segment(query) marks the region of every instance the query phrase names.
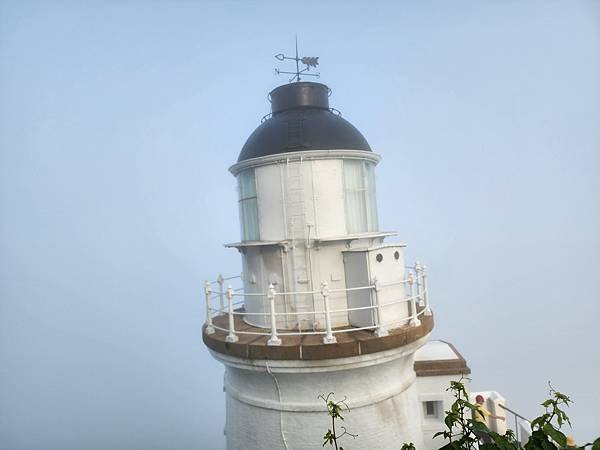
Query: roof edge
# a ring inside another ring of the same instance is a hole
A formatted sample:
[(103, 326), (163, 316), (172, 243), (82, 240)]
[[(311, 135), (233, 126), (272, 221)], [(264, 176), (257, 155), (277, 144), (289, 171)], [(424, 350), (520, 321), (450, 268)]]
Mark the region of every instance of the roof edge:
[(290, 152), (284, 152), (243, 160), (232, 165), (229, 170), (235, 177), (240, 172), (248, 168), (284, 162), (304, 160), (335, 159), (359, 159), (368, 160), (378, 164), (382, 158), (380, 154), (365, 150), (341, 149), (333, 149), (329, 150), (309, 150)]

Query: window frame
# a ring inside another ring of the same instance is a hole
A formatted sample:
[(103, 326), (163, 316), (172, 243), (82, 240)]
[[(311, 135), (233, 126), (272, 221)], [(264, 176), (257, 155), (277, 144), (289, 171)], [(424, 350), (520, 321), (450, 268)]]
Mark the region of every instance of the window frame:
[[(425, 419), (441, 419), (441, 413), (443, 410), (443, 400), (426, 400), (422, 402), (423, 406), (423, 414)], [(433, 412), (430, 414), (428, 410), (430, 404)]]
[[(347, 232), (351, 234), (360, 233), (374, 232), (379, 230), (377, 203), (375, 173), (374, 174), (375, 163), (367, 160), (346, 158), (342, 162), (342, 174), (344, 194), (345, 219)], [(361, 211), (361, 225), (359, 230), (354, 229), (351, 225), (350, 215), (351, 209), (357, 205), (350, 205), (349, 194), (356, 194), (360, 194), (360, 208), (362, 209), (364, 204), (364, 211)], [(360, 165), (360, 180), (359, 187), (350, 187), (348, 181), (350, 169), (345, 166), (351, 164)]]
[[(238, 174), (238, 198), (240, 225), (241, 241), (256, 241), (260, 239), (257, 191), (256, 174), (254, 168), (250, 168), (243, 171)], [(251, 186), (250, 192), (244, 192), (244, 185)], [(241, 179), (244, 177), (250, 177), (249, 183)], [(247, 208), (250, 208), (255, 213), (250, 215)], [(251, 220), (253, 227), (247, 227)]]

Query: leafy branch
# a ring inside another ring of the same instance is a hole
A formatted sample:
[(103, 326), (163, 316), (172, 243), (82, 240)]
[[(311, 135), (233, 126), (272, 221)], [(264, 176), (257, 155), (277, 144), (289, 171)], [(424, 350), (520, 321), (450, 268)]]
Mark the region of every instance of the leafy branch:
[(566, 422), (571, 428), (571, 423), (567, 415), (561, 407), (568, 407), (572, 402), (569, 396), (563, 394), (555, 390), (549, 382), (550, 398), (541, 404), (545, 409), (545, 413), (531, 421), (532, 434), (528, 442), (525, 446), (525, 450), (544, 449), (554, 449), (553, 441), (562, 448), (566, 447), (567, 438), (560, 430)]
[(322, 445), (323, 447), (328, 444), (338, 450), (344, 450), (344, 448), (338, 445), (338, 440), (347, 435), (355, 438), (359, 435), (348, 432), (344, 426), (339, 425), (342, 431), (340, 435), (336, 429), (336, 420), (344, 420), (344, 418), (341, 414), (342, 410), (351, 411), (346, 403), (346, 397), (339, 401), (335, 401), (334, 394), (335, 393), (331, 392), (326, 396), (322, 393), (317, 397), (324, 401), (326, 405), (328, 414), (331, 418), (331, 427), (323, 437), (324, 441)]
[[(478, 405), (474, 405), (468, 401), (468, 395), (462, 379), (458, 381), (452, 381), (450, 386), (447, 390), (453, 393), (455, 400), (446, 414), (444, 421), (447, 429), (436, 433), (433, 437), (441, 436), (449, 442), (440, 448), (440, 450), (523, 450), (520, 442), (516, 440), (514, 432), (510, 429), (503, 435), (491, 431), (484, 422), (475, 420), (473, 414), (477, 412)], [(592, 450), (600, 450), (600, 437), (592, 443), (577, 446), (569, 441), (561, 429), (566, 423), (571, 428), (571, 422), (564, 409), (573, 403), (570, 397), (557, 391), (549, 382), (550, 398), (541, 404), (545, 409), (544, 413), (531, 421), (532, 434), (523, 449), (530, 450), (584, 449), (590, 445)], [(402, 446), (401, 450), (416, 450), (411, 442)]]

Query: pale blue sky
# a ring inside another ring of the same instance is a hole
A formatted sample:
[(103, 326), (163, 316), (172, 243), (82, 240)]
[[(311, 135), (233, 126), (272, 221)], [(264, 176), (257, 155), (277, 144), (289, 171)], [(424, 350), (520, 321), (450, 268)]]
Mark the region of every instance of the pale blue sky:
[(381, 228), (399, 230), (401, 240), (408, 242), (408, 258), (429, 265), (437, 337), (454, 342), (473, 368), (474, 388), (499, 390), (515, 409), (530, 417), (537, 413), (549, 380), (576, 400), (571, 412), (578, 442), (596, 437), (600, 356), (597, 326), (600, 315), (600, 3), (591, 1), (385, 2), (17, 2), (0, 3), (0, 392), (0, 449), (223, 449), (224, 402), (221, 366), (209, 356), (201, 340), (203, 279), (241, 270), (237, 252), (221, 247), (239, 236), (234, 178), (226, 171), (268, 107), (266, 92), (286, 80), (274, 76), (275, 53), (292, 51), (294, 34), (299, 33), (301, 54), (320, 57), (322, 78), (334, 91), (330, 102), (360, 129), (383, 160), (377, 170)]

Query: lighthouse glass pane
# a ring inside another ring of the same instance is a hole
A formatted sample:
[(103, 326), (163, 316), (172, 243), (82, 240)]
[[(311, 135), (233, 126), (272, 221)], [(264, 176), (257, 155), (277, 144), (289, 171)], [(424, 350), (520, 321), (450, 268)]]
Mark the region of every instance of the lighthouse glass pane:
[(379, 228), (378, 223), (378, 217), (376, 193), (375, 173), (374, 169), (376, 164), (364, 162), (364, 166), (366, 175), (367, 187), (367, 199), (366, 203), (367, 207), (367, 211), (368, 231), (378, 231)]
[(254, 240), (259, 240), (257, 199), (255, 175), (253, 168), (241, 172), (238, 176), (239, 208), (240, 214), (241, 236), (243, 241)]
[(365, 161), (348, 159), (344, 161), (344, 177), (346, 222), (347, 228), (349, 233), (360, 233), (378, 230), (374, 168), (374, 164)]

